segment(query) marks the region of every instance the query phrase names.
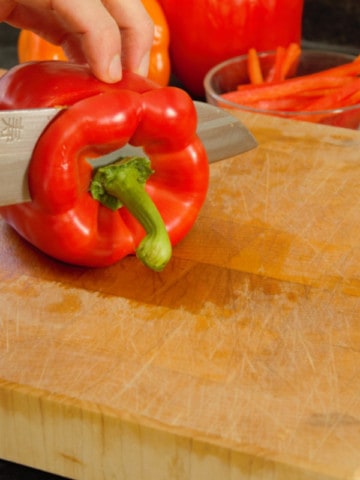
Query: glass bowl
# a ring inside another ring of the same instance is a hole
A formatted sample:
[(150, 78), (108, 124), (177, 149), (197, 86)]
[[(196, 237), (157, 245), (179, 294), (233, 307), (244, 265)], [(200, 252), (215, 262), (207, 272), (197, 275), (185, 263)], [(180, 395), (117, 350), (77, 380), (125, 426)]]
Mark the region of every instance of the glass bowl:
[[(328, 110), (310, 111), (291, 111), (265, 110), (254, 108), (230, 101), (227, 99), (222, 98), (221, 94), (236, 90), (238, 85), (248, 84), (249, 80), (247, 72), (247, 55), (242, 55), (225, 61), (213, 67), (207, 74), (204, 79), (204, 84), (207, 102), (225, 108), (230, 108), (250, 112), (278, 116), (286, 118), (292, 118), (301, 120), (354, 129), (360, 129), (360, 102), (355, 105)], [(356, 57), (344, 53), (315, 50), (303, 50), (300, 57), (296, 72), (296, 76), (304, 75), (317, 72), (352, 61)], [(264, 75), (268, 72), (274, 61), (275, 52), (271, 51), (267, 52), (261, 52), (258, 54), (260, 62)]]

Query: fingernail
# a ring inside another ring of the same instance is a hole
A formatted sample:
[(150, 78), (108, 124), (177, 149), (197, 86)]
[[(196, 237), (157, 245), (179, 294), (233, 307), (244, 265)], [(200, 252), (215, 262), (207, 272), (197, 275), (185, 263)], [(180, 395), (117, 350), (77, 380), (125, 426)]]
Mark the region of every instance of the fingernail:
[(112, 81), (115, 82), (120, 80), (122, 76), (122, 69), (120, 55), (116, 54), (110, 63), (108, 71), (109, 76)]
[(139, 68), (138, 66), (137, 72), (138, 74), (143, 76), (147, 76), (149, 71), (150, 55), (150, 53), (147, 53), (143, 58), (140, 63)]

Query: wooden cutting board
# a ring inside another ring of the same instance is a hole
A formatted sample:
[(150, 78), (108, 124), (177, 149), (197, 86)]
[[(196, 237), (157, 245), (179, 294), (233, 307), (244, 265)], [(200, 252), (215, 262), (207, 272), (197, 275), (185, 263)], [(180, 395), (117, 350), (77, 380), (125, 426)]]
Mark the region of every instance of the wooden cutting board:
[(211, 183), (208, 199), (194, 228), (184, 241), (175, 248), (173, 260), (162, 274), (151, 272), (132, 257), (106, 269), (74, 268), (49, 259), (23, 241), (1, 222), (0, 271), (0, 457), (79, 480), (289, 480), (360, 479), (360, 132), (246, 114), (240, 116), (261, 143), (256, 150), (211, 166)]

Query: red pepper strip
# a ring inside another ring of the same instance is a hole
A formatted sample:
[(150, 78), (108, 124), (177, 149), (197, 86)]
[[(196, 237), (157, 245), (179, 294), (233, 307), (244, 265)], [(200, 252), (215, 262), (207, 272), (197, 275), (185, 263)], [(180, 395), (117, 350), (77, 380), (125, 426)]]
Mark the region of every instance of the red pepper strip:
[[(360, 78), (359, 78), (337, 88), (326, 91), (321, 90), (313, 92), (302, 92), (297, 95), (265, 100), (261, 100), (252, 104), (252, 106), (260, 109), (269, 110), (316, 111), (340, 108), (356, 104), (357, 94), (360, 94)], [(312, 93), (317, 96), (313, 99), (309, 93)]]
[(338, 108), (349, 105), (349, 99), (352, 95), (360, 90), (360, 78), (356, 79), (349, 83), (344, 85), (342, 88), (338, 88), (336, 92), (332, 94), (322, 97), (310, 103), (304, 110), (314, 111), (318, 111)]
[(330, 95), (337, 92), (338, 88), (339, 87), (334, 87), (332, 88), (321, 88), (309, 91), (310, 90), (302, 91), (304, 92), (299, 92), (295, 95), (299, 98), (304, 98), (313, 99), (320, 98), (323, 96)]
[(291, 43), (287, 48), (280, 46), (276, 48), (275, 55), (275, 59), (273, 67), (270, 70), (265, 80), (267, 82), (279, 82), (284, 80), (289, 76), (294, 74), (297, 66), (297, 61), (301, 54), (301, 49), (298, 43)]
[(289, 76), (294, 74), (297, 66), (297, 62), (301, 54), (301, 50), (300, 46), (296, 43), (291, 43), (286, 49), (282, 64), (281, 65), (280, 79), (283, 80)]
[(265, 79), (265, 82), (269, 83), (270, 82), (278, 82), (282, 80), (282, 66), (285, 55), (285, 47), (280, 46), (276, 48), (275, 55), (275, 59), (274, 64), (270, 70), (269, 71)]
[(360, 75), (360, 54), (355, 60), (323, 71), (294, 78), (284, 81), (269, 84), (265, 83), (260, 85), (253, 85), (249, 84), (243, 85), (239, 85), (237, 91), (229, 92), (222, 95), (225, 99), (233, 102), (248, 105), (256, 101), (291, 95), (308, 90), (312, 90), (322, 88), (330, 88), (339, 86), (355, 76)]
[(360, 90), (356, 92), (349, 97), (349, 101), (351, 102), (351, 105), (354, 105), (358, 103), (359, 101), (360, 103)]
[[(94, 79), (86, 68), (58, 62), (46, 62), (35, 65), (25, 64), (8, 73), (0, 83), (3, 104), (10, 108), (38, 107), (61, 104), (66, 96), (69, 105), (48, 126), (38, 140), (29, 168), (29, 185), (32, 202), (0, 208), (2, 215), (25, 239), (50, 256), (69, 263), (88, 266), (103, 266), (110, 265), (136, 250), (144, 263), (157, 271), (163, 268), (172, 252), (167, 237), (173, 246), (180, 241), (192, 227), (206, 196), (209, 170), (206, 153), (196, 134), (196, 114), (192, 100), (184, 91), (173, 87), (154, 88), (152, 84), (134, 74), (124, 73), (124, 80), (113, 86), (108, 86)], [(128, 142), (143, 146), (151, 161), (151, 166), (137, 160), (121, 162), (120, 183), (125, 191), (114, 191), (113, 183), (103, 185), (104, 190), (124, 206), (114, 211), (93, 198), (89, 190), (94, 171), (90, 159), (118, 148)], [(86, 98), (86, 85), (89, 81), (89, 96)], [(154, 172), (144, 185), (147, 175)], [(37, 88), (30, 91), (28, 84)]]
[(251, 85), (246, 89), (243, 88), (235, 91), (222, 94), (223, 98), (236, 103), (247, 105), (260, 100), (269, 100), (289, 95), (293, 95), (308, 89), (327, 88), (340, 86), (352, 80), (348, 77), (326, 77), (320, 77), (315, 74), (304, 77), (298, 77), (286, 80), (287, 81), (271, 84)]
[(248, 52), (247, 63), (247, 67), (249, 79), (252, 84), (262, 84), (264, 81), (263, 77), (260, 63), (259, 58), (257, 52), (255, 48), (250, 48)]
[(296, 96), (291, 96), (293, 97), (288, 97), (278, 98), (270, 100), (263, 100), (253, 103), (250, 107), (266, 111), (295, 111), (304, 110), (310, 103), (308, 99), (297, 98)]

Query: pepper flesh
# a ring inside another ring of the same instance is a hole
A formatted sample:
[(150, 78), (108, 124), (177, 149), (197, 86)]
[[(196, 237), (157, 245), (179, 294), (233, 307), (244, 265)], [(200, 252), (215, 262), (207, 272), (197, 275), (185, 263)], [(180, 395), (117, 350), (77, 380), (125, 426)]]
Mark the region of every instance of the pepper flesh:
[(115, 150), (127, 143), (142, 147), (149, 158), (154, 172), (146, 183), (145, 189), (160, 213), (172, 246), (176, 244), (188, 233), (195, 221), (206, 196), (209, 177), (207, 157), (203, 146), (196, 134), (196, 112), (192, 100), (183, 90), (173, 87), (157, 88), (149, 81), (127, 71), (120, 83), (108, 85), (96, 80), (84, 66), (54, 61), (16, 66), (0, 79), (0, 109), (45, 107), (58, 105), (66, 106), (45, 129), (35, 147), (29, 168), (29, 186), (32, 202), (3, 207), (0, 211), (7, 222), (31, 243), (47, 254), (68, 263), (89, 266), (104, 266), (112, 264), (136, 250), (145, 235), (144, 228), (125, 206), (114, 211), (96, 201), (88, 191), (93, 174), (92, 159)]

